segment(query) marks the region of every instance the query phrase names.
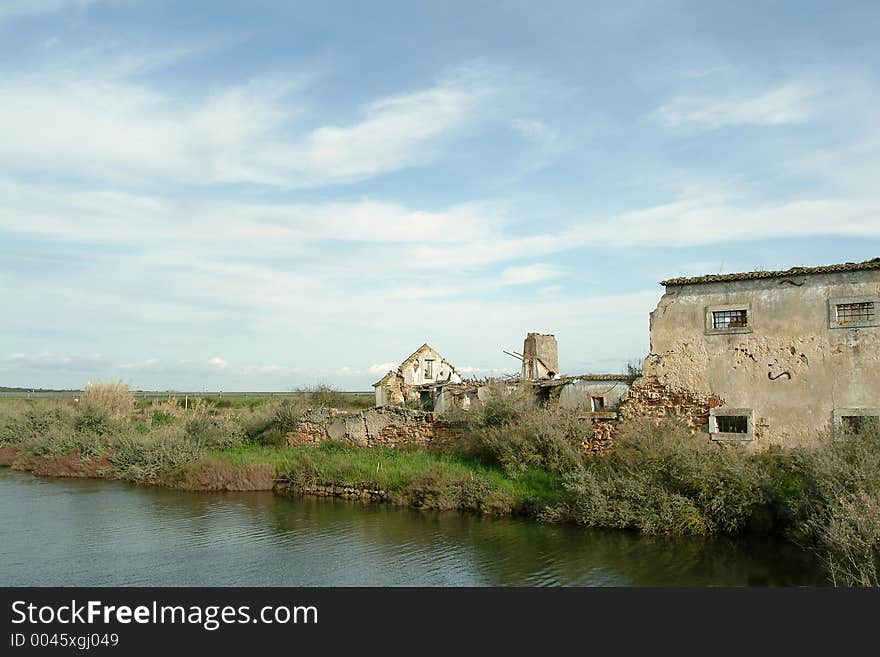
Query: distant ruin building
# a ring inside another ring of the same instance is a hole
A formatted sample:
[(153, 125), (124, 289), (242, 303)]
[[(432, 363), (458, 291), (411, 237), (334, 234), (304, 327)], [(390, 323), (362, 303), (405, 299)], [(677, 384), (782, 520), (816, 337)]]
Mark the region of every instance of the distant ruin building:
[(668, 279), (660, 283), (667, 289), (650, 319), (650, 353), (644, 364), (644, 373), (621, 406), (622, 418), (681, 416), (697, 431), (716, 441), (734, 441), (765, 445), (807, 443), (832, 424), (855, 434), (880, 416), (880, 258), (864, 262), (795, 269)]
[(461, 383), (461, 377), (456, 371), (454, 366), (441, 356), (437, 350), (425, 343), (403, 361), (397, 369), (388, 372), (384, 377), (374, 384), (376, 406), (403, 405), (408, 402), (417, 403), (429, 410), (433, 409), (433, 401), (436, 394), (435, 389), (444, 384)]
[(553, 334), (545, 334), (530, 332), (524, 340), (522, 359), (522, 379), (527, 380), (554, 379), (559, 373), (557, 340)]

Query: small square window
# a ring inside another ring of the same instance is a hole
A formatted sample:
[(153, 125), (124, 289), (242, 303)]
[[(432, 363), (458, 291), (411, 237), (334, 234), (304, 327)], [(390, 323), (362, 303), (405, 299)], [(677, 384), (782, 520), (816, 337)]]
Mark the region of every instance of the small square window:
[(718, 306), (710, 306), (705, 309), (705, 330), (707, 335), (714, 335), (744, 333), (752, 333), (752, 326), (751, 307), (749, 303)]
[(732, 328), (740, 328), (748, 326), (748, 314), (746, 309), (739, 309), (738, 310), (722, 311), (713, 311), (713, 328), (717, 330), (726, 330)]
[(591, 407), (593, 412), (599, 412), (605, 410), (605, 402), (604, 397), (598, 396), (591, 396)]
[(717, 429), (719, 433), (729, 433), (744, 434), (748, 433), (748, 416), (719, 416), (716, 418), (717, 424)]
[(866, 302), (852, 303), (836, 304), (836, 315), (838, 324), (843, 325), (861, 322), (870, 322), (874, 320), (876, 316), (875, 309), (875, 302)]
[(841, 416), (841, 425), (844, 433), (851, 434), (859, 434), (863, 433), (866, 423), (866, 416)]
[(844, 435), (857, 435), (872, 434), (880, 429), (880, 409), (872, 408), (844, 408), (842, 409), (836, 409), (833, 414), (834, 423)]
[(710, 408), (709, 427), (710, 438), (719, 441), (749, 441), (754, 440), (753, 413), (751, 409), (722, 408)]
[(880, 305), (880, 297), (846, 297), (829, 299), (829, 328), (859, 328), (880, 326), (880, 320), (877, 310)]

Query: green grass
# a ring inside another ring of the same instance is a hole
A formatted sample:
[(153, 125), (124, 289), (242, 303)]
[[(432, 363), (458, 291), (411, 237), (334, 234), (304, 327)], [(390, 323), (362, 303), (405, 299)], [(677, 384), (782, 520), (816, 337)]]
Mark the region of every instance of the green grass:
[(514, 479), (501, 469), (457, 454), (438, 454), (426, 451), (408, 451), (383, 448), (365, 448), (330, 443), (321, 446), (285, 447), (247, 445), (209, 452), (210, 457), (237, 467), (249, 464), (268, 464), (273, 466), (279, 475), (283, 475), (307, 463), (315, 468), (317, 479), (327, 483), (364, 484), (391, 492), (403, 490), (415, 480), (430, 473), (440, 473), (449, 480), (481, 478), (490, 483), (494, 489), (510, 496), (515, 506), (552, 504), (558, 500), (562, 490), (562, 476), (544, 470), (532, 469), (519, 473)]

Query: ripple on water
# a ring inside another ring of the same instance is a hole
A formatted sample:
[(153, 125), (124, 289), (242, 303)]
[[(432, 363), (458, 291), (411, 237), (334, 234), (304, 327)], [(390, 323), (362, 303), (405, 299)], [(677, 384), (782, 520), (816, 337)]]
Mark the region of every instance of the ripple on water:
[(549, 526), (523, 520), (482, 518), (465, 514), (424, 512), (320, 498), (282, 498), (269, 493), (188, 493), (132, 486), (121, 482), (41, 479), (0, 467), (0, 585), (167, 585), (340, 586), (625, 585), (764, 584), (821, 583), (818, 573), (772, 542), (744, 544), (659, 541), (620, 532), (600, 532), (571, 527)]

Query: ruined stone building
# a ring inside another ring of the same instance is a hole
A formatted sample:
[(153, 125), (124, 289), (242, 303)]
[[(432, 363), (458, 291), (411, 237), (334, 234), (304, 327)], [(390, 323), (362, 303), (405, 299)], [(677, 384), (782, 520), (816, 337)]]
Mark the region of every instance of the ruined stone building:
[(557, 341), (553, 334), (544, 334), (529, 332), (524, 341), (522, 360), (522, 379), (527, 380), (552, 379), (559, 374)]
[(634, 385), (620, 412), (623, 417), (678, 415), (715, 441), (749, 441), (756, 445), (808, 443), (831, 424), (856, 433), (867, 418), (880, 415), (880, 258), (860, 263), (672, 279), (661, 282), (667, 289), (650, 318), (650, 353), (644, 364), (644, 375)]
[(432, 347), (426, 343), (405, 359), (397, 369), (389, 372), (374, 385), (376, 406), (403, 405), (408, 402), (420, 403), (426, 407), (433, 407), (433, 401), (436, 394), (435, 389), (445, 384), (461, 383), (462, 379), (452, 364), (447, 361)]

